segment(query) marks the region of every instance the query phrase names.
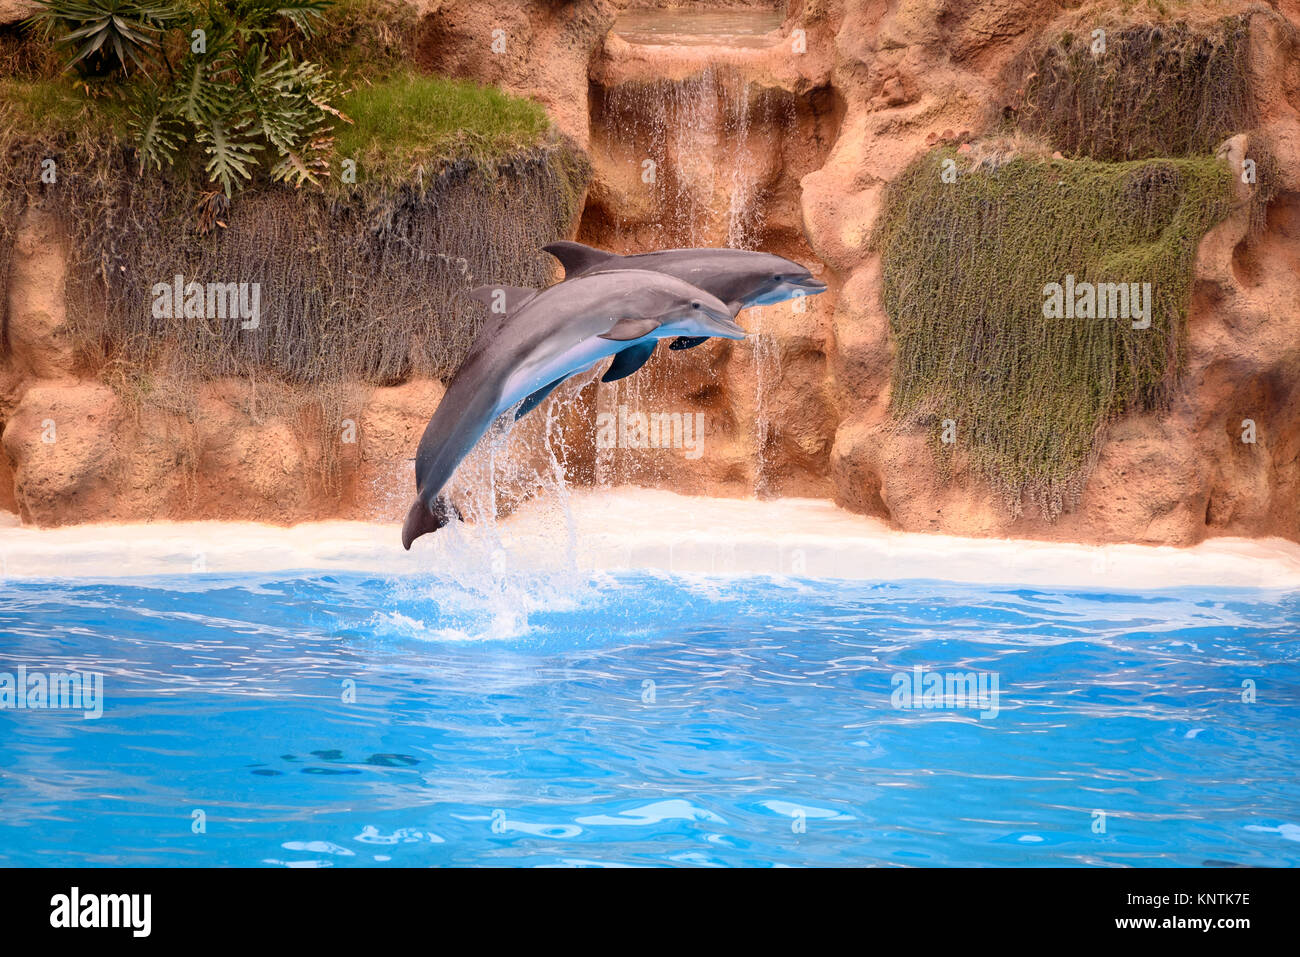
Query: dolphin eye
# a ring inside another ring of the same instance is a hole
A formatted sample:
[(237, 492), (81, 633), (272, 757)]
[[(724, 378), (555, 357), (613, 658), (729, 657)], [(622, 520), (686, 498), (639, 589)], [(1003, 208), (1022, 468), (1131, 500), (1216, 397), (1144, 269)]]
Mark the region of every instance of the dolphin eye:
[(701, 309), (701, 303), (698, 301), (694, 301), (692, 304), (692, 308), (696, 310)]
[(778, 282), (782, 281), (783, 278), (781, 274), (777, 274), (775, 275), (774, 275), (773, 279)]

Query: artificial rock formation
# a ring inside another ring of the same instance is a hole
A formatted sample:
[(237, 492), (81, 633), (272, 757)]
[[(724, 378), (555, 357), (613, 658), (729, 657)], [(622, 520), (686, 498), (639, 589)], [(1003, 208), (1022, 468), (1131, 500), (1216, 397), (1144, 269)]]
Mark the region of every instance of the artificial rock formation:
[[(606, 386), (582, 381), (562, 389), (493, 454), (495, 463), (530, 462), (509, 498), (521, 498), (558, 462), (572, 481), (645, 484), (699, 494), (821, 496), (915, 532), (1189, 545), (1209, 535), (1300, 535), (1300, 167), (1300, 1), (1195, 3), (1178, 14), (1205, 19), (1248, 14), (1247, 76), (1255, 119), (1220, 150), (1235, 175), (1261, 142), (1278, 158), (1266, 208), (1243, 185), (1237, 206), (1202, 239), (1196, 260), (1181, 371), (1166, 407), (1120, 416), (1100, 432), (1078, 502), (1054, 519), (1032, 508), (1013, 510), (964, 461), (959, 447), (945, 469), (937, 458), (932, 423), (899, 421), (890, 402), (897, 346), (882, 298), (882, 262), (871, 241), (891, 182), (937, 143), (969, 149), (1015, 99), (1026, 56), (1045, 37), (1125, 24), (1115, 4), (1069, 4), (1046, 0), (790, 0), (779, 28), (746, 45), (630, 43), (610, 31), (624, 2), (534, 0), (508, 8), (482, 0), (424, 0), (417, 4), (420, 67), (488, 82), (544, 102), (558, 128), (588, 153), (594, 171), (576, 237), (620, 252), (673, 244), (747, 244), (807, 262), (831, 287), (821, 297), (745, 313), (750, 339), (658, 354), (639, 375)], [(410, 501), (410, 456), (442, 387), (426, 380), (356, 393), (356, 443), (337, 443), (340, 424), (259, 420), (250, 384), (228, 381), (205, 385), (196, 413), (124, 408), (94, 386), (65, 384), (87, 374), (59, 346), (52, 284), (21, 279), (58, 266), (19, 245), (11, 276), (0, 485), (10, 486), (24, 519), (42, 524), (93, 519), (196, 516), (290, 521), (339, 515), (395, 519)], [(637, 447), (634, 432), (600, 430), (640, 412), (699, 422), (698, 457), (679, 447)], [(41, 420), (95, 415), (97, 429), (60, 430), (60, 441), (101, 444), (52, 455), (38, 446)], [(774, 3), (690, 4), (772, 10)]]

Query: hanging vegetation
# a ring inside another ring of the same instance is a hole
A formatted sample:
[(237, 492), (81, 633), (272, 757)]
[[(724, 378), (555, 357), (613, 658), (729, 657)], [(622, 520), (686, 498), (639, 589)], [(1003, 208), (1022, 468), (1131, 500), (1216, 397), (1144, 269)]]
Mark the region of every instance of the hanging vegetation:
[(1016, 126), (1068, 155), (1115, 161), (1164, 156), (1211, 154), (1224, 138), (1254, 125), (1254, 108), (1248, 87), (1246, 61), (1250, 16), (1239, 14), (1202, 27), (1183, 22), (1143, 23), (1088, 32), (1060, 34), (1032, 51), (1018, 72), (1022, 78), (1012, 112)]
[[(76, 8), (82, 26), (64, 34), (82, 77), (36, 75), (0, 83), (0, 269), (25, 209), (36, 202), (58, 215), (70, 243), (69, 318), (89, 369), (120, 361), (178, 377), (269, 376), (303, 384), (345, 379), (388, 384), (414, 375), (445, 376), (455, 369), (477, 330), (481, 310), (459, 294), (479, 282), (544, 285), (552, 274), (540, 246), (566, 234), (577, 215), (589, 172), (581, 152), (554, 134), (540, 105), (465, 82), (410, 73), (401, 42), (388, 29), (387, 0), (352, 0), (341, 8), (342, 24), (317, 0), (290, 7), (258, 0), (224, 0), (184, 13), (210, 24), (205, 55), (189, 60), (170, 33), (199, 21), (131, 0), (51, 0), (48, 17)], [(192, 284), (257, 288), (257, 320), (192, 301)], [(355, 58), (357, 42), (373, 48), (364, 78), (350, 58), (331, 68), (335, 52)], [(319, 62), (297, 59), (286, 45), (289, 34), (306, 38)], [(312, 76), (329, 78), (328, 99), (316, 100), (323, 87), (303, 86), (309, 62)], [(92, 9), (122, 13), (127, 26), (91, 18)], [(335, 90), (334, 74), (347, 78), (350, 91)], [(48, 162), (58, 171), (54, 183), (41, 175)], [(162, 302), (162, 285), (175, 291)]]
[[(931, 426), (939, 459), (946, 466), (958, 450), (1018, 514), (1027, 499), (1053, 518), (1076, 501), (1099, 429), (1122, 412), (1156, 408), (1165, 400), (1182, 355), (1193, 262), (1199, 240), (1227, 211), (1233, 195), (1228, 167), (1212, 158), (1147, 160), (1123, 163), (1015, 158), (997, 166), (978, 166), (951, 149), (939, 149), (915, 161), (891, 187), (875, 240), (884, 262), (883, 299), (898, 346), (891, 402), (899, 419)], [(954, 420), (956, 443), (942, 444), (940, 422)], [(1122, 284), (1126, 288), (1097, 292), (1097, 283)]]

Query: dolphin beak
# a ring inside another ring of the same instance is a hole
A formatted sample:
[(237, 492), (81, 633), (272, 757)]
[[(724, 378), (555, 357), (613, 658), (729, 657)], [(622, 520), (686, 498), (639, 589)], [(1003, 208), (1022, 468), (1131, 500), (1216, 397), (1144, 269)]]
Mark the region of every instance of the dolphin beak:
[(799, 281), (798, 285), (805, 293), (805, 295), (814, 295), (825, 291), (828, 287), (826, 282), (810, 276)]
[(745, 339), (747, 334), (743, 328), (734, 319), (735, 311), (729, 315), (711, 310), (707, 313), (711, 321), (710, 326), (717, 331), (713, 333), (716, 337), (732, 339)]

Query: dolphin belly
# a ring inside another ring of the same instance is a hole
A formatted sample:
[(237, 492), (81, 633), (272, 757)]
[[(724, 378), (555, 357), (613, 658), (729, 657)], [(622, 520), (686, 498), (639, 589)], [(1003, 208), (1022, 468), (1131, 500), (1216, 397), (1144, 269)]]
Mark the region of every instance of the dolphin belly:
[(557, 384), (588, 368), (595, 363), (626, 348), (628, 343), (611, 341), (593, 337), (581, 341), (543, 360), (518, 369), (508, 377), (502, 393), (502, 398), (497, 415), (550, 384)]
[(416, 459), (417, 497), (410, 510), (403, 529), (403, 544), (408, 550), (413, 539), (444, 526), (454, 510), (440, 494), (460, 463), (472, 450), (500, 414), (549, 384), (555, 384), (626, 347), (626, 343), (590, 338), (519, 368), (509, 375), (501, 389), (486, 389), (471, 376), (452, 383), (421, 438)]

